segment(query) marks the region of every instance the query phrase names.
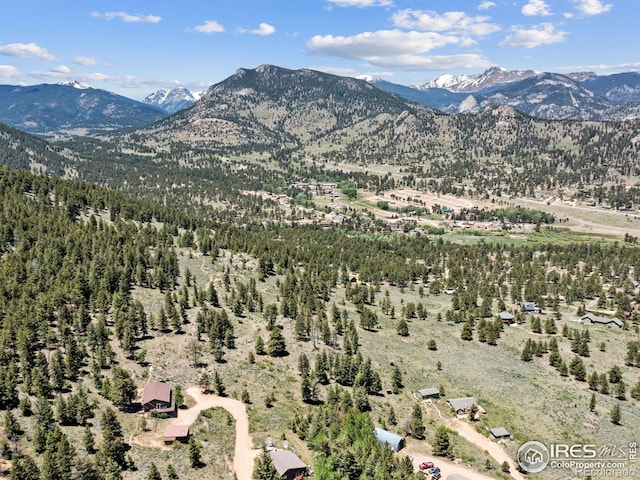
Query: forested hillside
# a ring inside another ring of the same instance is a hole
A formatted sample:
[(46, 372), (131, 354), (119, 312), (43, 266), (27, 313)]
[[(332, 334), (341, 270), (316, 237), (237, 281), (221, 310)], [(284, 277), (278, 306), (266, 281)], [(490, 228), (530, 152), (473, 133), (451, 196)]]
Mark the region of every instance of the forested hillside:
[[(640, 425), (637, 330), (637, 308), (640, 249), (630, 237), (627, 242), (506, 243), (455, 244), (429, 236), (371, 235), (352, 229), (254, 222), (242, 226), (205, 219), (90, 185), (3, 168), (0, 172), (0, 297), (2, 316), (0, 320), (0, 404), (3, 436), (0, 447), (10, 479), (144, 479), (152, 467), (185, 479), (198, 475), (228, 478), (227, 465), (215, 433), (230, 428), (224, 417), (203, 417), (193, 427), (194, 446), (177, 446), (160, 455), (144, 438), (162, 433), (163, 419), (140, 422), (140, 390), (150, 380), (164, 379), (175, 386), (194, 385), (243, 400), (249, 410), (252, 435), (259, 445), (266, 436), (285, 435), (308, 463), (315, 463), (316, 478), (410, 478), (408, 461), (376, 446), (371, 436), (371, 425), (395, 429), (417, 443), (432, 440), (440, 421), (435, 413), (416, 404), (413, 391), (429, 381), (452, 395), (475, 394), (486, 410), (480, 425), (505, 423), (520, 442), (532, 437), (550, 441), (557, 438), (631, 441)], [(589, 306), (622, 318), (623, 329), (596, 330), (568, 321)], [(463, 441), (443, 454), (460, 457), (475, 469), (496, 468), (486, 453)], [(518, 305), (524, 300), (536, 302), (546, 313), (543, 318), (525, 316)], [(504, 327), (493, 316), (504, 309), (514, 312), (521, 327)], [(526, 405), (507, 394), (515, 388), (532, 397)], [(555, 414), (572, 404), (572, 417), (560, 423)], [(478, 381), (478, 369), (494, 371), (490, 381)], [(622, 415), (614, 424), (606, 419), (616, 404)], [(535, 397), (536, 382), (544, 382), (547, 395)]]

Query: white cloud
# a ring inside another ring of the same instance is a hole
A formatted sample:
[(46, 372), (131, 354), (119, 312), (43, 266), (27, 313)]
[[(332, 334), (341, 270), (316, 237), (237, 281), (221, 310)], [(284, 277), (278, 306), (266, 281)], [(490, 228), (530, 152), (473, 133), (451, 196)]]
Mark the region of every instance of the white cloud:
[(345, 67), (337, 67), (322, 65), (320, 66), (309, 66), (308, 69), (322, 72), (339, 76), (344, 76), (367, 80), (389, 78), (394, 76), (394, 72), (388, 71), (366, 72), (365, 73), (359, 72), (353, 68)]
[(523, 15), (528, 16), (547, 16), (552, 15), (548, 5), (546, 4), (544, 0), (529, 0), (529, 2), (523, 6), (521, 10)]
[(61, 65), (51, 68), (51, 72), (56, 73), (65, 74), (69, 74), (71, 71), (71, 69), (65, 65)]
[(262, 36), (268, 36), (274, 34), (276, 30), (272, 25), (263, 22), (259, 24), (259, 28), (257, 29), (250, 30), (249, 33)]
[(20, 77), (20, 73), (16, 67), (9, 65), (0, 65), (0, 78), (15, 78)]
[(412, 69), (447, 69), (472, 68), (488, 66), (489, 62), (479, 55), (475, 54), (467, 54), (447, 56), (427, 56), (426, 53), (434, 49), (448, 45), (464, 43), (465, 39), (456, 36), (439, 34), (435, 32), (405, 32), (398, 30), (383, 30), (374, 32), (366, 32), (349, 37), (328, 35), (322, 36), (318, 35), (311, 38), (306, 45), (310, 52), (335, 56), (343, 58), (362, 60), (383, 68)]
[(492, 1), (484, 1), (478, 6), (478, 10), (487, 10), (491, 8), (496, 6), (496, 4)]
[(545, 23), (531, 29), (520, 29), (514, 26), (512, 35), (508, 35), (499, 45), (501, 47), (519, 47), (532, 48), (547, 44), (560, 43), (564, 41), (566, 36), (566, 32), (560, 31), (555, 31), (555, 27), (551, 24)]
[(589, 15), (589, 16), (602, 14), (611, 10), (613, 4), (603, 4), (601, 0), (572, 0), (572, 3), (574, 3), (577, 10), (584, 15)]
[(609, 65), (605, 64), (587, 65), (563, 66), (555, 68), (558, 71), (565, 72), (588, 71), (636, 71), (640, 70), (640, 62), (633, 62), (631, 63), (615, 64)]
[(144, 15), (138, 14), (132, 15), (125, 12), (105, 12), (103, 13), (95, 11), (91, 12), (91, 16), (98, 18), (103, 18), (110, 21), (116, 18), (120, 18), (123, 22), (128, 23), (158, 23), (163, 19), (159, 16), (153, 15)]
[(110, 77), (107, 75), (102, 73), (96, 72), (92, 73), (78, 75), (75, 75), (78, 80), (83, 81), (108, 81)]
[(21, 57), (32, 57), (39, 58), (43, 60), (53, 60), (56, 58), (44, 48), (39, 46), (35, 43), (12, 43), (0, 47), (0, 54), (8, 56)]
[(479, 54), (459, 54), (446, 56), (442, 55), (429, 56), (423, 55), (403, 55), (391, 58), (372, 59), (369, 63), (382, 67), (406, 70), (453, 70), (483, 68), (489, 67), (493, 64)]
[(86, 66), (97, 65), (100, 63), (95, 59), (91, 57), (83, 56), (77, 56), (73, 58), (73, 62), (77, 64)]
[(307, 42), (307, 48), (314, 53), (321, 53), (356, 59), (367, 59), (373, 56), (383, 56), (414, 53), (423, 53), (446, 45), (459, 43), (460, 39), (455, 36), (448, 36), (433, 32), (405, 32), (398, 30), (382, 30), (374, 32), (366, 32), (349, 37), (328, 35), (316, 35)]
[(392, 17), (395, 26), (403, 28), (434, 32), (457, 32), (481, 36), (496, 32), (500, 30), (499, 26), (488, 22), (491, 17), (483, 16), (473, 17), (464, 12), (458, 11), (454, 11), (446, 12), (441, 15), (434, 12), (406, 9), (395, 13)]
[(194, 30), (200, 33), (207, 34), (224, 32), (225, 30), (223, 26), (217, 22), (212, 20), (207, 20), (201, 25), (194, 27)]
[(393, 6), (392, 0), (327, 0), (329, 4), (335, 5), (341, 7), (357, 7), (361, 8), (372, 7), (378, 7)]

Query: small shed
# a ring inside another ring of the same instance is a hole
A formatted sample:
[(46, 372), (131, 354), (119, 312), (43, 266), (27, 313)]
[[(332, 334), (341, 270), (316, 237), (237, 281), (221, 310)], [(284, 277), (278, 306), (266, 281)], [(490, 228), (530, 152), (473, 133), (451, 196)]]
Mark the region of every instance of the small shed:
[(494, 438), (498, 441), (506, 441), (511, 439), (511, 435), (507, 430), (506, 428), (502, 427), (498, 427), (490, 429), (490, 432)]
[(421, 400), (433, 399), (437, 399), (440, 398), (440, 393), (438, 388), (427, 388), (423, 389), (417, 390), (417, 397)]
[(185, 443), (189, 441), (189, 425), (170, 425), (165, 428), (164, 434), (164, 442), (168, 444), (177, 441)]
[(375, 428), (375, 434), (377, 439), (379, 443), (383, 444), (387, 444), (391, 447), (394, 452), (398, 452), (400, 450), (405, 447), (405, 440), (402, 436), (388, 431), (381, 428)]
[(268, 453), (276, 470), (283, 480), (302, 480), (307, 471), (307, 466), (294, 452), (287, 450), (273, 450)]

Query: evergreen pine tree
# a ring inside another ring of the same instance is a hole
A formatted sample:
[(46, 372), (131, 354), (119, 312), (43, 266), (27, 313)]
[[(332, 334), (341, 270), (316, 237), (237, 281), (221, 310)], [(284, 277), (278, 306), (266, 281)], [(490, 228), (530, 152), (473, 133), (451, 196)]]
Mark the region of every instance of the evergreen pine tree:
[(432, 446), (433, 454), (437, 456), (444, 456), (446, 457), (451, 456), (451, 444), (450, 439), (449, 430), (445, 425), (441, 425), (437, 428)]
[(411, 433), (415, 438), (419, 439), (423, 439), (424, 437), (425, 428), (423, 420), (422, 409), (421, 405), (417, 402), (413, 407), (409, 423)]
[(280, 480), (280, 477), (277, 472), (270, 457), (266, 451), (267, 450), (263, 450), (261, 454), (256, 458), (254, 462), (254, 466), (252, 474), (252, 480)]
[(169, 464), (167, 468), (167, 478), (170, 480), (178, 480), (179, 477), (172, 464)]
[(189, 438), (188, 452), (189, 456), (190, 464), (192, 468), (199, 468), (201, 465), (201, 456), (200, 447), (196, 440), (193, 436)]
[(158, 469), (154, 462), (151, 462), (149, 469), (149, 471), (146, 477), (146, 480), (162, 480), (162, 478)]
[(7, 480), (41, 480), (41, 473), (36, 463), (30, 455), (22, 455), (13, 461), (12, 467)]
[(462, 328), (461, 333), (461, 338), (462, 340), (471, 341), (473, 338), (473, 329), (470, 322), (465, 322)]
[(402, 379), (402, 375), (400, 370), (398, 366), (396, 365), (393, 370), (391, 379), (392, 389), (393, 393), (396, 394), (403, 388)]
[(612, 408), (610, 412), (610, 416), (611, 420), (614, 425), (620, 425), (621, 421), (621, 411), (620, 404), (616, 403)]

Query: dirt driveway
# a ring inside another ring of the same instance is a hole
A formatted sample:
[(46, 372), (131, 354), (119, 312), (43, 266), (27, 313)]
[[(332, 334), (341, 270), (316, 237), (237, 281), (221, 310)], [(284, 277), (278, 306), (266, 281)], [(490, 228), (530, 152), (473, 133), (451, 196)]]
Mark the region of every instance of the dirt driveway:
[[(238, 480), (251, 480), (254, 460), (261, 450), (253, 448), (253, 442), (249, 432), (249, 422), (245, 405), (240, 401), (231, 398), (202, 393), (199, 387), (191, 386), (186, 389), (185, 393), (194, 399), (195, 404), (191, 408), (178, 410), (178, 417), (171, 419), (168, 425), (176, 424), (187, 425), (193, 424), (202, 411), (212, 408), (219, 407), (228, 411), (235, 420), (235, 443), (233, 469)], [(157, 432), (146, 432), (132, 437), (130, 441), (143, 446), (161, 448), (167, 448), (163, 441), (163, 431)]]
[(447, 422), (447, 426), (483, 450), (487, 451), (490, 456), (500, 464), (506, 461), (510, 467), (510, 473), (511, 477), (520, 480), (525, 480), (524, 476), (517, 470), (517, 466), (515, 462), (505, 450), (499, 445), (475, 430), (471, 425), (459, 419), (452, 419)]
[[(419, 470), (419, 465), (423, 462), (429, 461), (441, 469), (442, 478), (446, 479), (451, 475), (459, 475), (464, 478), (470, 480), (495, 480), (495, 478), (477, 472), (470, 468), (442, 458), (422, 453), (423, 448), (414, 448), (417, 446), (410, 446), (406, 449), (405, 453), (410, 456), (415, 470)], [(431, 476), (425, 475), (425, 480)]]

